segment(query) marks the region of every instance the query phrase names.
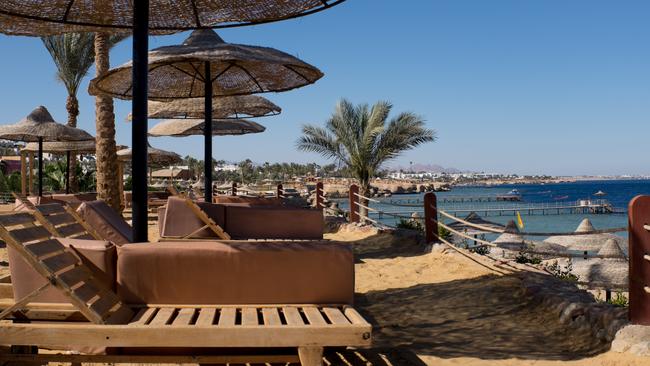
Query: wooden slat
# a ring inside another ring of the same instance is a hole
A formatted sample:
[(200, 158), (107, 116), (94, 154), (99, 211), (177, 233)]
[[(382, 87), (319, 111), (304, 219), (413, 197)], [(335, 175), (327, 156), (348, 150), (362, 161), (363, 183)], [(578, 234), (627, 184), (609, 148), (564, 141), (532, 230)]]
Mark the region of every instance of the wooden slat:
[(265, 326), (266, 325), (273, 325), (271, 326), (281, 325), (281, 322), (277, 308), (263, 308), (262, 311)]
[(304, 325), (304, 322), (297, 308), (295, 307), (283, 307), (282, 310), (288, 325)]
[(343, 309), (345, 316), (349, 319), (352, 324), (359, 325), (369, 325), (369, 324), (354, 308), (347, 306)]
[(209, 326), (213, 324), (216, 312), (216, 308), (201, 308), (200, 311), (196, 324), (198, 326)]
[(255, 308), (250, 307), (246, 307), (242, 309), (242, 325), (249, 326), (255, 325), (259, 325), (258, 320), (257, 309)]
[(60, 234), (61, 236), (65, 237), (69, 237), (73, 235), (86, 232), (85, 228), (80, 224), (78, 223), (74, 223), (69, 225), (58, 227), (56, 229)]
[(110, 294), (102, 293), (97, 300), (92, 303), (89, 307), (91, 310), (95, 312), (103, 318), (107, 316), (109, 312), (118, 302), (116, 298)]
[(227, 240), (231, 239), (230, 235), (227, 233), (213, 220), (194, 202), (191, 199), (187, 198), (185, 200), (186, 204), (200, 220), (204, 222), (220, 239)]
[(325, 307), (324, 306), (323, 311), (332, 324), (339, 325), (349, 325), (350, 323), (349, 321), (341, 311), (339, 308), (329, 307)]
[(25, 243), (42, 239), (47, 239), (51, 237), (50, 232), (42, 226), (33, 226), (31, 227), (23, 228), (11, 231), (11, 235), (20, 243)]
[(161, 308), (150, 323), (150, 326), (159, 326), (166, 325), (169, 321), (173, 315), (175, 310), (174, 308)]
[(307, 317), (308, 320), (311, 325), (325, 325), (327, 324), (325, 320), (319, 310), (315, 307), (303, 307), (303, 311)]
[[(62, 273), (57, 276), (62, 282), (70, 288), (84, 281), (88, 280), (92, 276), (91, 272), (84, 267), (80, 266), (76, 266)], [(98, 291), (97, 289), (94, 290)]]
[(40, 262), (52, 272), (56, 273), (66, 268), (74, 265), (79, 263), (78, 259), (71, 253), (66, 251), (54, 256), (45, 259)]
[(0, 215), (0, 225), (6, 226), (10, 226), (21, 225), (28, 223), (33, 223), (35, 220), (32, 214), (27, 212), (19, 212), (21, 213), (5, 214)]
[(133, 318), (130, 323), (130, 325), (145, 325), (151, 320), (155, 313), (157, 309), (155, 308), (142, 308)]
[(52, 225), (56, 226), (66, 224), (73, 223), (77, 222), (73, 216), (66, 212), (60, 214), (47, 216), (46, 218)]
[(120, 305), (117, 309), (110, 314), (105, 321), (106, 324), (126, 324), (133, 318), (134, 314), (132, 310), (124, 305)]
[(196, 309), (188, 308), (184, 308), (179, 310), (179, 312), (176, 318), (172, 321), (172, 326), (180, 326), (189, 325), (194, 316), (195, 310)]
[(54, 239), (48, 239), (48, 240), (26, 245), (25, 246), (26, 249), (33, 254), (38, 258), (64, 251), (64, 247), (58, 240)]
[(50, 203), (48, 204), (44, 204), (38, 205), (37, 204), (36, 209), (44, 215), (49, 215), (61, 213), (65, 212), (64, 206), (58, 203)]
[(99, 294), (99, 290), (92, 285), (88, 283), (84, 283), (84, 284), (77, 288), (73, 290), (74, 295), (81, 300), (86, 303), (93, 299), (93, 298)]
[(236, 315), (236, 309), (234, 308), (223, 308), (221, 310), (218, 325), (221, 326), (231, 326), (235, 325)]
[(88, 233), (84, 233), (84, 234), (77, 236), (74, 237), (74, 239), (92, 240), (96, 240), (96, 239), (92, 234)]

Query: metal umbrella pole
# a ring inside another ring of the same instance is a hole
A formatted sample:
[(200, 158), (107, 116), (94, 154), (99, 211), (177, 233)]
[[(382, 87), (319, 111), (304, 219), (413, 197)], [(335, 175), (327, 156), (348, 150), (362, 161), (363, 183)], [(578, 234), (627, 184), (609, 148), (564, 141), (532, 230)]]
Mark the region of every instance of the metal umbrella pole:
[(204, 158), (205, 190), (204, 188), (205, 196), (205, 202), (212, 202), (212, 198), (213, 194), (212, 189), (212, 174), (213, 170), (212, 157), (212, 101), (213, 95), (211, 75), (210, 62), (206, 60), (204, 75), (205, 100), (204, 143)]

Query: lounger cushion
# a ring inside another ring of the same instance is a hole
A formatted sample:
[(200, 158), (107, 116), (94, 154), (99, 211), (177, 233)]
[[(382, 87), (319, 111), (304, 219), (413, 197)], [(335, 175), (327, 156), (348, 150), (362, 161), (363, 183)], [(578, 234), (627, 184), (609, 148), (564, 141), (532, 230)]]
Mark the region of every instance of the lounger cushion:
[(348, 244), (332, 242), (305, 242), (225, 243), (213, 241), (209, 242), (167, 242), (118, 246), (117, 279), (118, 294), (128, 303), (171, 304), (294, 304), (304, 303), (331, 304), (352, 304), (354, 292), (354, 263), (352, 249)]
[(103, 201), (96, 200), (82, 203), (77, 210), (81, 217), (97, 231), (103, 238), (112, 242), (117, 245), (133, 242), (133, 229), (121, 216)]
[[(323, 221), (322, 210), (275, 206), (252, 206), (247, 203), (214, 204), (198, 202), (199, 207), (234, 239), (295, 239), (318, 240), (323, 239)], [(183, 237), (196, 231), (205, 225), (190, 209), (183, 198), (169, 197), (165, 213), (163, 224), (160, 236), (169, 238), (178, 237)], [(207, 228), (193, 235), (198, 238), (217, 238), (216, 234)]]
[[(170, 197), (167, 202), (164, 219), (158, 221), (162, 226), (161, 237), (183, 237), (196, 231), (206, 225), (194, 213), (187, 204), (185, 198), (175, 197)], [(197, 202), (198, 206), (219, 225), (224, 228), (224, 224), (225, 210), (224, 206), (211, 204), (202, 202)], [(200, 238), (212, 238), (217, 236), (211, 229), (207, 228), (194, 234), (193, 237)]]
[(241, 203), (248, 204), (251, 206), (278, 206), (282, 205), (282, 201), (277, 199), (271, 198), (250, 197), (240, 196), (213, 196), (213, 203), (220, 204), (224, 204)]
[[(58, 240), (66, 247), (72, 246), (78, 250), (81, 260), (92, 270), (96, 271), (98, 277), (109, 289), (114, 289), (116, 280), (116, 253), (115, 246), (110, 242), (106, 241), (59, 238)], [(46, 283), (45, 279), (23, 259), (23, 257), (10, 246), (7, 246), (14, 297), (16, 301), (26, 296)], [(70, 303), (69, 299), (58, 290), (50, 287), (33, 300), (33, 302), (41, 302)]]

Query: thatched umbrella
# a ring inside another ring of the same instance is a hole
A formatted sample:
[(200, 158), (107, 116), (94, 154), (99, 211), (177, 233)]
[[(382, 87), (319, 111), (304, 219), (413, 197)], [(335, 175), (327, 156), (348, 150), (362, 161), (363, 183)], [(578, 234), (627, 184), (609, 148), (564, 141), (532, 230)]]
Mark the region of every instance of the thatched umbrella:
[(502, 249), (513, 252), (528, 251), (535, 252), (534, 255), (542, 255), (546, 257), (553, 257), (554, 254), (565, 253), (568, 251), (562, 246), (550, 243), (526, 240), (522, 235), (514, 221), (510, 221), (505, 228), (505, 232), (492, 242)]
[[(161, 47), (149, 52), (149, 100), (167, 100), (204, 97), (204, 117), (206, 121), (204, 131), (205, 197), (212, 196), (212, 176), (207, 173), (212, 171), (212, 100), (214, 96), (226, 96), (285, 91), (311, 84), (322, 77), (323, 73), (315, 67), (289, 54), (270, 48), (226, 43), (213, 30), (197, 30), (181, 45)], [(89, 90), (92, 95), (103, 94), (122, 99), (130, 99), (133, 95), (133, 86), (131, 76), (133, 62), (128, 63), (109, 71), (104, 75), (91, 81)]]
[[(470, 214), (466, 216), (463, 220), (469, 222), (473, 224), (479, 225), (491, 228), (497, 230), (502, 230), (506, 227), (500, 224), (483, 219), (482, 217), (475, 212), (471, 212)], [(463, 232), (469, 235), (475, 235), (488, 233), (488, 232), (480, 230), (466, 224), (456, 221), (448, 225), (448, 226), (457, 231)]]
[(94, 137), (85, 131), (81, 129), (71, 127), (55, 122), (48, 110), (43, 106), (39, 106), (28, 115), (16, 124), (0, 126), (0, 139), (28, 142), (38, 142), (38, 154), (39, 166), (38, 170), (39, 192), (39, 196), (42, 196), (43, 176), (43, 142), (86, 141), (94, 141)]
[[(548, 237), (544, 242), (561, 245), (569, 250), (578, 251), (586, 251), (595, 252), (600, 250), (609, 239), (613, 240), (621, 247), (627, 245), (626, 240), (623, 238), (614, 234), (606, 233), (602, 234), (595, 234), (556, 236)], [(575, 232), (580, 233), (588, 233), (596, 230), (589, 219), (584, 219), (577, 228)]]
[[(213, 119), (239, 119), (243, 117), (249, 118), (270, 116), (277, 115), (281, 112), (281, 108), (269, 100), (260, 96), (254, 95), (243, 95), (239, 96), (215, 97), (212, 102), (213, 108), (212, 113)], [(149, 101), (148, 106), (148, 115), (149, 119), (175, 119), (186, 118), (190, 119), (201, 118), (205, 118), (205, 104), (203, 98), (184, 98), (165, 102), (153, 101)], [(131, 121), (132, 117), (129, 113), (127, 120)]]
[[(149, 135), (158, 137), (163, 136), (170, 136), (179, 137), (197, 135), (203, 135), (205, 127), (205, 121), (201, 119), (171, 119), (160, 122), (149, 130)], [(235, 120), (224, 120), (212, 120), (212, 136), (236, 135), (240, 135), (252, 133), (260, 133), (265, 131), (265, 127), (255, 122), (241, 119)]]
[(629, 265), (625, 255), (618, 243), (612, 239), (608, 239), (598, 253), (599, 255), (608, 257), (600, 259), (594, 258), (586, 260), (581, 260), (574, 263), (572, 272), (577, 276), (581, 282), (589, 282), (597, 287), (620, 288), (625, 288), (628, 283), (628, 279)]
[[(96, 143), (95, 139), (90, 141), (76, 141), (54, 142), (43, 142), (43, 152), (54, 153), (66, 153), (66, 167), (65, 186), (66, 194), (70, 193), (69, 185), (70, 177), (70, 165), (71, 153), (79, 154), (82, 153), (94, 153), (96, 149)], [(27, 144), (21, 151), (28, 152), (37, 152), (39, 147), (38, 143), (32, 143)]]
[[(148, 144), (147, 154), (148, 162), (152, 164), (162, 165), (166, 165), (175, 164), (181, 162), (182, 160), (181, 156), (174, 152), (164, 150), (155, 148)], [(123, 162), (127, 162), (131, 160), (133, 152), (132, 148), (127, 148), (117, 151), (118, 159)]]

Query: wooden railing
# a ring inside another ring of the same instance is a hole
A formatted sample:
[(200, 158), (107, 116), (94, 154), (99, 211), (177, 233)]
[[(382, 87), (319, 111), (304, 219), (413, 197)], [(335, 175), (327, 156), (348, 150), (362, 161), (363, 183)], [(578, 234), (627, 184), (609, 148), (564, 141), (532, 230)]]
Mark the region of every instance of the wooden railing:
[(629, 211), (629, 316), (630, 320), (633, 324), (650, 325), (650, 210), (650, 196), (637, 196), (630, 203), (628, 213)]

